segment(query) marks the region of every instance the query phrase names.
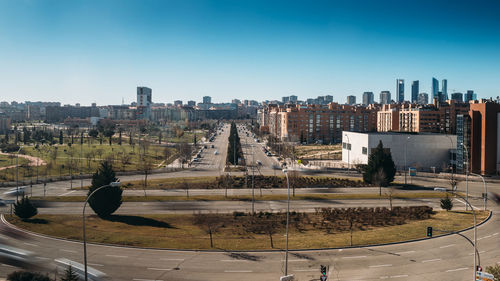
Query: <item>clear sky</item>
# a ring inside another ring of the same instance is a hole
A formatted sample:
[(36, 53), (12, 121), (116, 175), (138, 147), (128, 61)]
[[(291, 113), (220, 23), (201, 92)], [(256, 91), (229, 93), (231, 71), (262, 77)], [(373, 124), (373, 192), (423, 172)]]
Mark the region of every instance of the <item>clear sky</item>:
[(11, 101), (41, 100), (88, 104), (96, 101), (98, 105), (128, 103), (136, 99), (136, 86), (147, 86), (153, 88), (153, 102), (171, 102), (176, 99), (201, 101), (201, 96), (210, 95), (215, 102), (228, 101), (233, 98), (263, 100), (295, 94), (301, 99), (330, 94), (337, 101), (344, 103), (347, 95), (356, 95), (360, 99), (363, 91), (374, 91), (377, 101), (380, 90), (390, 90), (394, 96), (397, 78), (405, 79), (405, 97), (409, 100), (411, 80), (420, 80), (420, 92), (430, 93), (431, 78), (448, 79), (448, 92), (474, 89), (480, 98), (500, 95), (500, 0), (462, 0), (326, 1), (216, 0), (212, 1), (92, 0), (0, 0), (0, 100)]

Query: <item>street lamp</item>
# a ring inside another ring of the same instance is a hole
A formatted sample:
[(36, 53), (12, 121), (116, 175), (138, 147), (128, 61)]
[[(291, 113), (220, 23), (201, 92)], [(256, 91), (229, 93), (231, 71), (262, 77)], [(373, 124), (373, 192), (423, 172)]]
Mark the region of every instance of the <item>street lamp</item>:
[(483, 176), (480, 175), (475, 173), (470, 173), (473, 175), (479, 176), (482, 179), (484, 188), (484, 193), (483, 197), (484, 203), (484, 210), (486, 210), (487, 206), (487, 186)]
[(467, 205), (471, 208), (474, 220), (474, 257), (473, 276), (473, 280), (476, 280), (476, 266), (478, 258), (477, 255), (479, 254), (477, 251), (477, 229), (476, 214), (473, 207), (472, 206), (469, 202), (468, 200), (458, 193), (448, 190), (446, 190), (446, 192), (459, 197), (466, 202)]
[(18, 201), (19, 189), (19, 162), (18, 164), (19, 154), (20, 152), (23, 147), (22, 145), (18, 150), (17, 152), (16, 163), (16, 202)]
[(91, 197), (98, 191), (104, 188), (109, 187), (118, 187), (122, 184), (119, 182), (112, 182), (108, 185), (105, 185), (98, 188), (91, 193), (86, 199), (84, 203), (82, 215), (82, 220), (83, 236), (84, 256), (84, 261), (85, 281), (89, 280), (88, 279), (87, 272), (87, 258), (86, 241), (85, 220), (85, 209), (88, 202)]
[(347, 139), (346, 149), (348, 150), (348, 170), (350, 170), (350, 140), (347, 134), (344, 134), (344, 135)]
[(407, 183), (407, 171), (408, 173), (407, 164), (407, 147), (408, 141), (410, 138), (410, 136), (408, 136), (405, 143), (405, 163), (404, 167), (405, 171), (404, 170), (405, 180), (405, 186)]
[[(466, 151), (466, 183), (466, 199), (468, 199), (468, 184), (469, 166), (469, 155), (467, 147), (464, 143), (461, 143), (461, 144)], [(466, 210), (468, 210), (468, 205), (466, 205)]]
[(284, 169), (282, 170), (286, 177), (287, 181), (287, 192), (288, 196), (287, 201), (287, 207), (286, 226), (286, 243), (285, 262), (285, 276), (289, 275), (288, 274), (288, 252), (289, 224), (290, 203), (290, 189), (289, 180), (288, 176), (287, 169)]

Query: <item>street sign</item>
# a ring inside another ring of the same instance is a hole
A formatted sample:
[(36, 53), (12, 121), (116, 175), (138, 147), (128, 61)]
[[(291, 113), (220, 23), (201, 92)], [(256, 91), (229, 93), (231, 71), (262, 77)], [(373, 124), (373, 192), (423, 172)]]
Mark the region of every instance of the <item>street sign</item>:
[(494, 276), (491, 274), (485, 272), (477, 271), (476, 274), (476, 281), (494, 281)]
[(293, 275), (288, 275), (280, 277), (280, 281), (293, 281), (294, 279), (294, 275), (292, 274)]
[(417, 169), (414, 167), (409, 167), (409, 175), (412, 176), (416, 176), (417, 174)]

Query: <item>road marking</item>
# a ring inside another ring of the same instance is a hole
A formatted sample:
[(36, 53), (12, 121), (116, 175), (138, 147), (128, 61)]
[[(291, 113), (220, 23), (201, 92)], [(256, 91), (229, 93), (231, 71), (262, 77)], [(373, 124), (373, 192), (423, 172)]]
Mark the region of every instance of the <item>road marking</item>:
[(316, 269), (297, 269), (292, 271), (301, 272), (315, 272), (319, 270)]
[(250, 262), (247, 260), (219, 260), (222, 262)]
[(72, 253), (77, 253), (77, 251), (72, 250), (60, 249), (60, 251), (62, 251)]
[[(484, 250), (482, 251), (477, 252), (480, 254), (481, 254), (487, 251)], [(475, 253), (470, 253), (467, 255), (472, 255)]]
[(182, 259), (168, 258), (160, 258), (160, 260), (167, 261), (183, 261), (186, 259)]
[(454, 269), (448, 270), (445, 271), (447, 272), (452, 272), (464, 270), (469, 269), (467, 267), (463, 267), (463, 268)]
[(89, 263), (88, 264), (88, 265), (95, 266), (103, 267), (105, 266), (101, 264)]
[(413, 253), (416, 251), (406, 251), (404, 252), (399, 252), (395, 254), (404, 254)]
[(65, 196), (70, 194), (76, 192), (76, 190), (72, 190), (72, 191), (67, 192), (60, 195), (58, 196)]
[(408, 275), (396, 275), (392, 276), (381, 276), (380, 279), (384, 279), (395, 278), (399, 278), (408, 277)]
[(422, 263), (433, 262), (437, 261), (441, 261), (441, 259), (437, 258), (439, 259), (434, 259), (426, 260), (422, 261)]
[(108, 257), (123, 258), (129, 258), (127, 256), (115, 255), (104, 255)]
[(379, 265), (375, 265), (369, 266), (371, 268), (386, 267), (390, 267), (393, 265), (391, 264), (383, 264)]
[[(288, 260), (288, 262), (306, 262), (309, 260), (301, 259), (297, 259), (293, 260)], [(286, 260), (281, 260), (284, 261)]]
[(30, 243), (24, 242), (23, 244), (30, 246), (36, 247), (40, 247), (38, 245)]
[[(456, 199), (455, 200), (461, 203), (462, 203), (467, 206), (468, 204), (465, 202), (459, 199), (454, 198)], [(478, 210), (481, 209), (477, 207), (473, 205), (471, 205), (472, 207), (473, 208)]]
[(448, 245), (447, 245), (439, 247), (441, 249), (451, 247), (457, 244), (450, 244)]
[(228, 273), (250, 273), (254, 271), (250, 270), (226, 270), (223, 272)]
[(50, 258), (42, 257), (36, 257), (37, 259), (44, 260), (50, 260)]
[(353, 256), (351, 257), (341, 257), (344, 259), (350, 259), (361, 258), (365, 258), (368, 256)]
[(493, 234), (491, 235), (494, 236), (495, 236), (499, 234), (498, 232)]
[(163, 271), (170, 271), (173, 269), (167, 268), (147, 268), (148, 270)]

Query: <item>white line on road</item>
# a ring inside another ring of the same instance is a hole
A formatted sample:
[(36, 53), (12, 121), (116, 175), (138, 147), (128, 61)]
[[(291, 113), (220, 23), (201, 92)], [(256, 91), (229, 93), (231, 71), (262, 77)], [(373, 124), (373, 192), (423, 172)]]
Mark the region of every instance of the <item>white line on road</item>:
[(102, 267), (103, 267), (105, 266), (101, 264), (89, 263), (88, 264), (88, 265)]
[(499, 234), (498, 232), (493, 234), (491, 235), (494, 236), (495, 236)]
[(457, 271), (466, 270), (467, 268), (468, 267), (464, 267), (462, 268), (454, 269), (446, 270), (446, 272), (453, 272)]
[(447, 245), (439, 247), (441, 249), (451, 247), (457, 244), (450, 244), (448, 245)]
[(422, 263), (433, 262), (437, 261), (441, 261), (442, 260), (438, 258), (438, 259), (423, 260)]
[(223, 272), (228, 273), (250, 273), (254, 271), (250, 270), (226, 270)]
[(62, 251), (72, 253), (77, 253), (77, 251), (64, 249), (60, 249), (60, 251)]
[(44, 260), (50, 260), (50, 258), (42, 257), (36, 257), (37, 259)]
[(38, 245), (30, 243), (24, 242), (23, 244), (30, 246), (36, 247), (40, 247)]
[(350, 259), (361, 258), (365, 258), (368, 256), (353, 256), (351, 257), (341, 257), (344, 259)]
[(170, 271), (173, 269), (167, 268), (147, 268), (148, 270), (163, 271)]
[(76, 190), (73, 190), (59, 195), (60, 196), (65, 196), (70, 194), (76, 192)]
[(127, 256), (115, 255), (104, 255), (108, 257), (123, 258), (129, 258)]
[[(288, 260), (288, 262), (306, 262), (309, 260), (301, 259), (297, 259), (293, 260)], [(286, 260), (281, 260), (284, 261)]]
[(408, 275), (396, 275), (392, 276), (381, 276), (380, 279), (384, 279), (395, 278), (399, 278), (408, 277)]
[(222, 262), (250, 262), (247, 260), (219, 260)]
[(386, 267), (390, 267), (393, 265), (391, 264), (383, 264), (379, 265), (374, 265), (368, 266), (371, 268)]
[(395, 254), (404, 254), (413, 253), (416, 251), (407, 251), (403, 252), (398, 252)]
[[(468, 204), (465, 202), (459, 199), (454, 198), (456, 199), (455, 200), (467, 206)], [(478, 210), (481, 209), (473, 205), (471, 205), (473, 208)]]
[(2, 266), (11, 267), (15, 267), (10, 265), (5, 264), (1, 264)]
[(185, 259), (168, 258), (160, 258), (160, 260), (167, 261), (184, 261)]

